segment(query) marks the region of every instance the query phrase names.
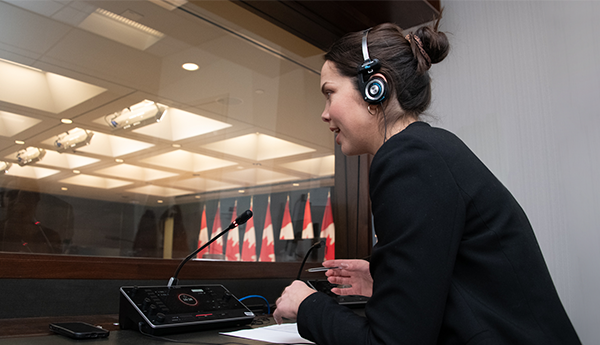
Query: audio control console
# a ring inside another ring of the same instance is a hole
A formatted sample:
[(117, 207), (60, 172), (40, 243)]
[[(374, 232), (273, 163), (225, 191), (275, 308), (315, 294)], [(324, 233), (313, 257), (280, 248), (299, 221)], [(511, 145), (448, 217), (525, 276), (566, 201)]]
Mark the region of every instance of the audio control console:
[(197, 331), (220, 327), (239, 326), (248, 324), (253, 320), (255, 315), (223, 286), (215, 284), (211, 285), (177, 286), (173, 287), (161, 286), (147, 286), (141, 287), (133, 286), (120, 288), (120, 298), (119, 321), (121, 329), (134, 329), (146, 333), (157, 335)]

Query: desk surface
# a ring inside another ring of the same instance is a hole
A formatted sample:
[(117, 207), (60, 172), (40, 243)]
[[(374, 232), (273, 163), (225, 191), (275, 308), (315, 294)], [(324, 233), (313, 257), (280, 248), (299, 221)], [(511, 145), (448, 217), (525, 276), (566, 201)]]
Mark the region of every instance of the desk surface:
[[(0, 345), (57, 345), (76, 344), (111, 345), (143, 345), (166, 344), (170, 343), (159, 337), (152, 337), (144, 335), (132, 330), (120, 330), (118, 327), (106, 322), (95, 322), (89, 319), (81, 320), (89, 323), (102, 325), (102, 327), (111, 331), (109, 337), (102, 339), (74, 340), (61, 335), (57, 335), (47, 330), (49, 321), (45, 318), (41, 319), (20, 319), (26, 324), (29, 320), (33, 328), (45, 327), (43, 331), (38, 331), (20, 335), (13, 335), (7, 336), (5, 333), (0, 339)], [(201, 344), (214, 345), (218, 344), (237, 345), (263, 345), (268, 343), (228, 336), (220, 335), (219, 332), (226, 332), (243, 329), (239, 327), (234, 328), (225, 328), (213, 330), (167, 335), (161, 338), (175, 339), (178, 343), (189, 344)], [(262, 317), (258, 316), (251, 327), (259, 327), (274, 324), (273, 317)], [(7, 321), (3, 321), (0, 326), (7, 326)], [(53, 319), (49, 322), (56, 322), (64, 320)], [(13, 320), (14, 324), (19, 320)]]
[[(52, 335), (29, 337), (6, 338), (0, 339), (0, 344), (23, 345), (53, 345), (82, 344), (107, 345), (146, 345), (163, 344), (170, 343), (163, 339), (146, 336), (131, 330), (119, 330), (110, 332), (109, 337), (102, 339), (80, 340), (71, 339), (60, 335)], [(206, 331), (202, 332), (188, 333), (165, 336), (165, 338), (174, 339), (177, 343), (204, 344), (210, 345), (217, 344), (240, 345), (258, 345), (269, 344), (264, 342), (251, 340), (228, 336), (220, 335), (219, 331), (231, 331), (237, 329), (224, 329), (226, 330)]]

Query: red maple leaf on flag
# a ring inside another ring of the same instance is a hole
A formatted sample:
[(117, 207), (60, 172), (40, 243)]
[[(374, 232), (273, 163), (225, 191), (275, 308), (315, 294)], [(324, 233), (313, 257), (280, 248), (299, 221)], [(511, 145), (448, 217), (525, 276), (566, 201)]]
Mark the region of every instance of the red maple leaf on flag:
[[(215, 217), (211, 234), (211, 238), (217, 236), (222, 230), (220, 218), (220, 203), (219, 201)], [(212, 254), (223, 254), (223, 240), (221, 236), (215, 241), (213, 242), (209, 248), (209, 252)]]
[(281, 227), (279, 240), (293, 240), (294, 238), (294, 233), (289, 210), (289, 196), (288, 194), (284, 212), (284, 214)]
[(301, 239), (313, 239), (314, 237), (313, 225), (312, 220), (310, 208), (310, 193), (308, 193), (304, 212), (303, 226), (302, 235)]
[[(239, 234), (239, 230), (236, 226), (236, 228), (230, 230), (228, 233), (226, 248), (226, 256), (227, 260), (232, 261), (240, 261)], [(237, 212), (237, 199), (235, 202), (232, 219), (232, 222), (235, 221)]]
[(326, 240), (326, 244), (325, 255), (324, 260), (333, 260), (335, 257), (335, 229), (334, 225), (331, 205), (330, 194), (328, 193), (327, 203), (326, 206), (324, 216), (323, 215), (322, 227), (319, 238)]
[[(244, 239), (242, 249), (242, 261), (256, 261), (256, 239), (253, 218), (251, 218), (247, 221), (244, 235)], [(252, 212), (252, 205), (250, 208)]]
[(262, 238), (261, 251), (259, 261), (268, 262), (275, 262), (274, 241), (273, 227), (272, 225), (270, 209), (270, 196), (269, 199), (265, 219), (265, 224), (263, 230)]
[[(208, 234), (207, 222), (206, 217), (206, 206), (204, 205), (201, 218), (201, 228), (199, 234), (198, 245), (198, 249), (209, 241)], [(207, 253), (209, 248), (205, 248), (205, 249), (201, 251), (197, 254), (197, 258), (202, 258), (203, 254)]]

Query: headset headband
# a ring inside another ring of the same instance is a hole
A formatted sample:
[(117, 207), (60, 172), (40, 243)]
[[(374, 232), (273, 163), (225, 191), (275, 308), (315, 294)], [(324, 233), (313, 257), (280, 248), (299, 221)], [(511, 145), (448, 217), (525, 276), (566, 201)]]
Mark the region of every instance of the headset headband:
[(359, 66), (358, 70), (359, 78), (363, 78), (362, 82), (366, 82), (367, 79), (377, 71), (378, 71), (380, 67), (380, 63), (378, 59), (371, 60), (369, 56), (367, 39), (368, 33), (371, 29), (370, 28), (363, 31), (362, 44), (363, 63)]
[(387, 90), (387, 84), (384, 79), (378, 76), (374, 77), (373, 75), (380, 69), (381, 65), (378, 59), (371, 60), (369, 56), (367, 39), (368, 37), (368, 32), (372, 29), (370, 28), (363, 31), (362, 44), (363, 63), (358, 66), (357, 77), (359, 91), (360, 91), (365, 101), (372, 104), (379, 104), (386, 98)]
[(372, 29), (370, 28), (363, 31), (362, 44), (363, 61), (370, 61), (368, 50), (367, 42), (368, 32)]

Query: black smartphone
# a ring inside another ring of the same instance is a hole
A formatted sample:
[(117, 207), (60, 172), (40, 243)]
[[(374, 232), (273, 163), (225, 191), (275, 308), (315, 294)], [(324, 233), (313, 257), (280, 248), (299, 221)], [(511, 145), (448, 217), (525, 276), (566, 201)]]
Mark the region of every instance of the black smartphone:
[(49, 326), (50, 330), (56, 333), (70, 337), (76, 339), (82, 339), (103, 338), (108, 337), (110, 332), (104, 329), (87, 323), (81, 322), (64, 322), (60, 323), (51, 323)]
[(305, 282), (312, 288), (316, 290), (324, 293), (335, 299), (340, 305), (344, 305), (351, 308), (355, 308), (364, 307), (369, 299), (368, 297), (355, 295), (347, 295), (343, 296), (334, 294), (331, 290), (335, 285), (326, 280), (310, 280)]

